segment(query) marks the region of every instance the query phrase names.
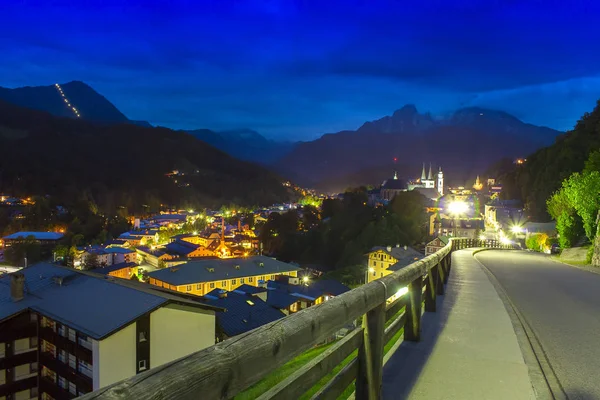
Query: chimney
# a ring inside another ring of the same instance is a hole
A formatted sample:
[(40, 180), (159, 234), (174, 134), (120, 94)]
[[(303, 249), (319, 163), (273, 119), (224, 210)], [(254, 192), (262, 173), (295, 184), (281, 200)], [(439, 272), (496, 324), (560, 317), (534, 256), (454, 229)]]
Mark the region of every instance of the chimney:
[(399, 248), (400, 246), (400, 244), (397, 244), (396, 247)]
[(11, 275), (11, 280), (10, 289), (11, 297), (14, 302), (18, 302), (24, 298), (24, 286), (25, 278), (23, 273), (17, 272), (12, 274)]
[(389, 253), (392, 249), (392, 247), (391, 246), (387, 246), (387, 250)]

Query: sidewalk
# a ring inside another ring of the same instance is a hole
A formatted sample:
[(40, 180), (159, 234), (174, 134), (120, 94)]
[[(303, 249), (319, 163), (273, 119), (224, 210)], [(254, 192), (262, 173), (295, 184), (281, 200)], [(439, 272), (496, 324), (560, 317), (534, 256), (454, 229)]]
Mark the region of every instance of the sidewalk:
[(473, 250), (462, 250), (453, 253), (452, 270), (446, 289), (446, 294), (438, 299), (438, 313), (424, 313), (421, 343), (404, 342), (384, 367), (383, 378), (383, 399), (405, 399), (450, 400), (536, 399), (528, 373), (511, 321), (499, 296), (478, 263), (471, 254)]

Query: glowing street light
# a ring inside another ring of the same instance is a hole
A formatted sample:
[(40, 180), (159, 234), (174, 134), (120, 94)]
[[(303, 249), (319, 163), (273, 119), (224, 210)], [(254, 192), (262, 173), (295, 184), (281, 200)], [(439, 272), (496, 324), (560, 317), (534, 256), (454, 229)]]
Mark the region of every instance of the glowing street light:
[(511, 228), (511, 232), (515, 234), (522, 233), (524, 229), (520, 226), (516, 225), (513, 225)]
[(365, 271), (365, 284), (369, 282), (368, 281), (369, 274), (373, 274), (375, 273), (375, 269), (372, 267), (368, 267)]
[(468, 210), (468, 204), (465, 202), (456, 200), (449, 203), (447, 207), (449, 213), (453, 215), (455, 219), (454, 230), (454, 237), (458, 236), (458, 228), (459, 216), (467, 212)]
[(303, 283), (306, 285), (308, 285), (310, 280), (311, 279), (307, 276), (304, 276), (302, 279)]
[(485, 241), (487, 239), (485, 235), (484, 236), (483, 234), (479, 236), (479, 238), (481, 241)]

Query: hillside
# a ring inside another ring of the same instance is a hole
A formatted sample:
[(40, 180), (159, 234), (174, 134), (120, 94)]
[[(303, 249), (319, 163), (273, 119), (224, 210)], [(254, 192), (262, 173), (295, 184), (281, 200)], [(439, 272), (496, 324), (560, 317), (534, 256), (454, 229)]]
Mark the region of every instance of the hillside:
[(241, 159), (256, 162), (264, 165), (274, 163), (292, 150), (294, 144), (269, 140), (255, 131), (249, 129), (245, 129), (224, 131), (214, 131), (206, 129), (186, 131), (195, 137), (204, 141), (233, 156)]
[[(163, 128), (148, 128), (126, 124), (109, 125), (92, 123), (85, 120), (55, 117), (47, 113), (24, 108), (0, 101), (0, 147), (4, 151), (0, 161), (0, 192), (18, 195), (51, 194), (67, 201), (73, 201), (85, 193), (92, 197), (99, 206), (108, 212), (118, 207), (127, 207), (132, 210), (140, 209), (144, 204), (154, 207), (162, 203), (177, 206), (189, 205), (218, 207), (223, 204), (269, 204), (286, 199), (287, 193), (277, 177), (263, 168), (251, 163), (238, 160), (187, 134)], [(165, 175), (175, 170), (179, 171), (178, 175)]]
[(483, 172), (492, 160), (504, 157), (517, 157), (527, 154), (544, 145), (550, 144), (560, 132), (550, 129), (527, 124), (504, 112), (475, 108), (465, 108), (444, 119), (437, 119), (428, 114), (420, 114), (414, 106), (408, 104), (391, 115), (366, 123), (355, 131), (345, 131), (325, 135), (315, 141), (298, 144), (290, 153), (277, 163), (278, 170), (286, 176), (292, 176), (304, 185), (312, 185), (324, 190), (337, 191), (350, 185), (363, 184), (377, 184), (392, 174), (394, 157), (402, 167), (401, 174), (407, 177), (419, 176), (422, 162), (442, 166), (450, 183), (461, 183)]
[(131, 121), (108, 100), (84, 82), (73, 81), (65, 84), (45, 86), (25, 87), (10, 89), (0, 87), (0, 99), (16, 105), (32, 109), (48, 112), (53, 115), (61, 117), (85, 119), (89, 121), (109, 123), (130, 123), (145, 126), (150, 126), (146, 121)]
[(507, 198), (518, 198), (523, 200), (534, 219), (542, 221), (550, 219), (546, 209), (546, 200), (561, 186), (561, 182), (572, 174), (583, 170), (585, 162), (592, 151), (600, 149), (600, 99), (591, 113), (586, 113), (577, 123), (574, 129), (556, 138), (555, 144), (537, 150), (527, 157), (527, 162), (520, 166), (514, 166), (499, 177), (505, 188), (503, 195)]

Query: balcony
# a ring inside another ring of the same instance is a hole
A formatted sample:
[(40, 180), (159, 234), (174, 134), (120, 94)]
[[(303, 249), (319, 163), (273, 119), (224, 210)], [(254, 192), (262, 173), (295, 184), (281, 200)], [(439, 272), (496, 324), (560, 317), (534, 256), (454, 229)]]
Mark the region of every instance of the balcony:
[(37, 349), (33, 348), (28, 351), (15, 354), (11, 356), (0, 359), (0, 370), (6, 369), (25, 364), (32, 363), (37, 361)]
[(68, 337), (64, 337), (53, 331), (51, 328), (44, 327), (40, 329), (39, 338), (47, 341), (51, 343), (59, 349), (63, 349), (70, 353), (74, 355), (78, 358), (92, 364), (93, 360), (92, 353), (91, 349), (87, 348), (87, 347), (71, 341)]
[(40, 364), (48, 368), (69, 381), (74, 383), (81, 390), (87, 392), (91, 392), (93, 388), (93, 380), (91, 376), (79, 372), (70, 366), (53, 357), (52, 354), (42, 352), (40, 355)]
[(3, 397), (13, 393), (16, 393), (21, 391), (30, 389), (36, 387), (37, 383), (37, 372), (31, 376), (26, 378), (17, 380), (0, 386), (0, 397)]
[(74, 395), (67, 390), (60, 387), (55, 383), (47, 377), (41, 377), (40, 380), (39, 393), (45, 392), (51, 396), (55, 399), (65, 399), (69, 400), (78, 396)]

